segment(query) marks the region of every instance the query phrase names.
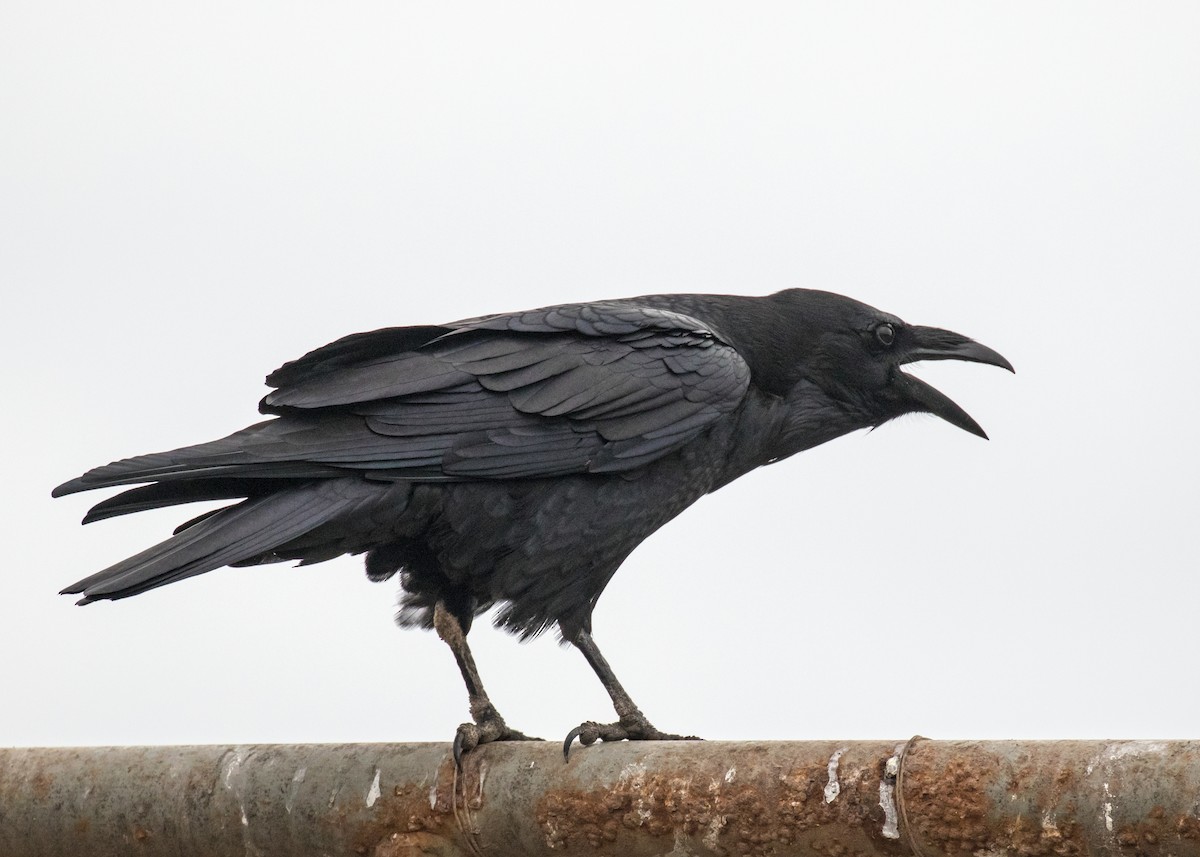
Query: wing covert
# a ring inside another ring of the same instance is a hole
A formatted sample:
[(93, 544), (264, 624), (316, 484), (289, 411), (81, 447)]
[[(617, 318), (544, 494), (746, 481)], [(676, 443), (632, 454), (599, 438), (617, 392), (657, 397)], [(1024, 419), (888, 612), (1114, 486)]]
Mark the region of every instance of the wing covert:
[[(750, 370), (741, 356), (710, 327), (692, 317), (631, 302), (616, 301), (551, 307), (533, 311), (473, 319), (441, 326), (439, 336), (412, 337), (417, 346), (384, 354), (368, 333), (362, 341), (374, 346), (357, 361), (343, 340), (333, 359), (321, 362), (305, 357), (321, 371), (270, 377), (288, 382), (262, 400), (264, 411), (310, 418), (331, 411), (362, 418), (362, 457), (357, 459), (347, 439), (308, 450), (304, 460), (369, 471), (374, 478), (423, 479), (525, 478), (631, 470), (672, 452), (739, 406), (750, 383)], [(405, 341), (392, 331), (390, 341)]]

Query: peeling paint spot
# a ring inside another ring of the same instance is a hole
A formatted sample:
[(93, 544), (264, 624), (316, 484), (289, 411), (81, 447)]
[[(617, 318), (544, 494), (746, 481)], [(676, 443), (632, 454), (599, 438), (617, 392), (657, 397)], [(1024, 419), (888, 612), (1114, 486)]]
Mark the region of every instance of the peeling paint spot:
[(898, 824), (898, 814), (895, 799), (895, 785), (899, 772), (900, 757), (905, 745), (901, 744), (897, 746), (893, 755), (885, 763), (884, 777), (879, 783), (879, 804), (884, 811), (885, 819), (881, 832), (885, 838), (894, 839), (900, 839)]
[(482, 806), (484, 791), (484, 786), (488, 771), (488, 765), (486, 759), (480, 762), (479, 770), (476, 793), (474, 800), (474, 806), (477, 808)]
[(1138, 756), (1146, 754), (1162, 755), (1166, 750), (1166, 745), (1160, 742), (1142, 741), (1129, 741), (1116, 744), (1112, 744), (1107, 747), (1107, 756), (1109, 760), (1116, 760), (1131, 756)]
[(1105, 782), (1103, 785), (1103, 789), (1106, 799), (1103, 804), (1104, 810), (1104, 817), (1106, 829), (1110, 833), (1114, 830), (1114, 825), (1112, 815), (1113, 805), (1112, 800), (1113, 796), (1110, 790), (1109, 783)]
[(240, 812), (242, 825), (249, 826), (248, 818), (246, 813), (243, 792), (243, 784), (239, 775), (241, 766), (244, 760), (242, 748), (238, 747), (227, 752), (225, 761), (222, 763), (220, 779), (225, 788), (233, 793), (237, 798)]
[(640, 789), (644, 784), (646, 770), (645, 766), (637, 762), (631, 762), (622, 769), (619, 775), (619, 783), (629, 783), (635, 788)]
[(736, 767), (730, 767), (724, 775), (724, 780), (726, 784), (732, 784), (736, 776)]
[(441, 773), (440, 769), (436, 769), (427, 778), (432, 784), (430, 788), (430, 805), (431, 809), (436, 808), (437, 800), (437, 793), (438, 785), (440, 781)]
[(381, 772), (379, 768), (375, 768), (374, 777), (370, 787), (366, 795), (366, 806), (369, 808), (373, 807), (381, 795), (380, 780), (381, 782)]
[(233, 783), (233, 779), (241, 765), (242, 761), (240, 749), (230, 751), (222, 768), (221, 779), (225, 788), (232, 791), (234, 788)]
[(896, 753), (885, 762), (885, 774), (888, 778), (897, 779), (899, 772), (899, 754), (903, 751), (903, 746), (897, 748)]
[(824, 789), (824, 797), (827, 804), (832, 802), (837, 798), (840, 793), (840, 785), (837, 774), (840, 757), (846, 752), (846, 748), (840, 748), (831, 755), (827, 768), (828, 774), (828, 781)]
[(307, 767), (300, 767), (295, 772), (292, 779), (285, 802), (285, 809), (288, 814), (291, 813), (300, 789), (301, 784), (305, 781)]
[(884, 837), (891, 839), (899, 839), (897, 808), (894, 799), (894, 785), (882, 779), (879, 785), (879, 793), (880, 797), (879, 804), (884, 811), (885, 819), (881, 832)]

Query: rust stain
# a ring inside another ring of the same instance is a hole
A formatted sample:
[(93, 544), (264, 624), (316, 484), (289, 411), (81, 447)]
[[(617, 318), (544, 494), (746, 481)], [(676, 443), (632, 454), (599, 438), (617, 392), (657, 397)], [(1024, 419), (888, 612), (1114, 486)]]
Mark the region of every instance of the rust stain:
[[(583, 755), (564, 766), (556, 752), (505, 746), (469, 755), (458, 773), (448, 755), (421, 753), (418, 767), (397, 765), (368, 791), (355, 772), (353, 788), (332, 776), (314, 803), (284, 803), (289, 766), (280, 776), (284, 792), (272, 785), (244, 797), (251, 832), (264, 837), (262, 825), (272, 824), (295, 845), (309, 829), (341, 853), (371, 857), (413, 857), (440, 854), (553, 853), (633, 857), (669, 853), (729, 857), (901, 857), (915, 853), (927, 857), (1200, 857), (1200, 744), (1132, 742), (929, 742), (919, 739), (909, 744), (894, 788), (901, 838), (884, 838), (885, 811), (879, 804), (892, 743), (828, 744), (841, 753), (835, 790), (824, 744), (726, 746), (706, 755), (688, 747), (610, 748), (624, 756)], [(74, 851), (87, 851), (93, 837), (119, 843), (114, 853), (160, 853), (180, 830), (141, 795), (133, 795), (109, 821), (111, 791), (80, 784), (103, 780), (103, 764), (85, 775), (29, 771), (0, 780), (0, 787), (39, 807), (54, 807), (56, 836)], [(225, 819), (230, 801), (215, 801), (209, 767), (185, 768), (170, 781), (188, 796), (181, 806), (189, 819)], [(242, 827), (213, 828), (239, 849)], [(140, 770), (131, 763), (118, 771), (131, 775)], [(228, 797), (218, 783), (217, 798)]]
[(965, 742), (939, 759), (921, 752), (921, 744), (915, 744), (906, 761), (903, 801), (912, 836), (923, 853), (952, 855), (958, 853), (1006, 853), (1026, 857), (1070, 857), (1089, 853), (1086, 824), (1080, 824), (1078, 803), (1071, 798), (1082, 788), (1080, 772), (1068, 764), (1057, 769), (1044, 758), (1026, 752), (1006, 760), (976, 745)]
[(1200, 817), (1193, 815), (1183, 815), (1179, 819), (1176, 825), (1177, 834), (1181, 839), (1194, 840), (1200, 840)]
[(1181, 840), (1192, 839), (1200, 839), (1200, 819), (1190, 815), (1168, 817), (1162, 806), (1156, 806), (1145, 818), (1136, 822), (1123, 825), (1115, 831), (1115, 841), (1123, 852), (1141, 855), (1156, 855), (1174, 853), (1174, 848)]
[(49, 798), (54, 782), (54, 776), (43, 770), (38, 770), (34, 774), (30, 781), (30, 787), (34, 796), (41, 802)]
[(397, 785), (376, 801), (370, 819), (364, 823), (359, 819), (354, 829), (352, 843), (353, 853), (377, 857), (403, 857), (425, 853), (425, 848), (433, 843), (443, 843), (454, 836), (455, 826), (453, 785), (454, 781), (453, 761), (446, 760), (439, 769), (436, 781), (431, 787), (414, 784)]
[(989, 838), (987, 816), (990, 805), (986, 787), (996, 774), (994, 761), (980, 754), (959, 753), (940, 769), (925, 763), (920, 753), (910, 753), (906, 758), (903, 772), (902, 811), (914, 837), (933, 850), (947, 854), (962, 852), (967, 854), (988, 850)]
[[(1048, 776), (1046, 760), (1026, 753), (1008, 761), (968, 742), (954, 748), (954, 753), (939, 757), (921, 751), (921, 743), (915, 743), (906, 758), (901, 799), (909, 833), (922, 853), (951, 855), (955, 854), (1006, 853), (1027, 857), (1070, 857), (1088, 852), (1084, 826), (1078, 822), (1078, 807), (1066, 798), (1080, 787), (1076, 773), (1066, 766)], [(1051, 811), (1029, 813), (1012, 811), (1004, 802), (1015, 803), (1019, 799), (1026, 805), (1055, 808)]]
[(374, 857), (422, 857), (426, 855), (447, 853), (446, 840), (442, 837), (437, 835), (417, 832), (418, 833), (393, 833), (384, 841), (380, 842), (370, 854)]
[(704, 842), (712, 850), (732, 826), (740, 831), (756, 826), (760, 827), (759, 840), (769, 836), (764, 820), (765, 806), (753, 789), (742, 787), (708, 789), (706, 784), (687, 777), (658, 774), (620, 780), (613, 788), (593, 791), (554, 790), (546, 793), (537, 803), (536, 818), (550, 848), (559, 848), (585, 844), (595, 848), (607, 842), (615, 842), (621, 829), (640, 830), (657, 837), (678, 832)]
[(1086, 852), (1086, 844), (1082, 837), (1082, 830), (1072, 817), (1034, 819), (1018, 816), (1001, 826), (989, 839), (994, 844), (1003, 842), (1002, 847), (1022, 857), (1049, 857), (1053, 855), (1068, 857)]
[(961, 855), (1007, 854), (1011, 857), (1069, 857), (1116, 853), (1133, 857), (1160, 857), (1180, 853), (1178, 847), (1185, 838), (1200, 838), (1200, 818), (1168, 811), (1162, 803), (1150, 804), (1149, 797), (1156, 793), (1170, 799), (1188, 791), (1197, 771), (1190, 755), (1177, 753), (1166, 765), (1161, 750), (1142, 751), (1152, 755), (1153, 764), (1141, 760), (1134, 752), (1110, 745), (1097, 755), (1095, 745), (1065, 743), (1037, 752), (964, 742), (946, 742), (937, 747), (915, 742), (905, 759), (901, 800), (908, 831), (918, 853), (934, 857)]
[(901, 853), (901, 846), (882, 837), (883, 813), (878, 804), (878, 784), (883, 762), (866, 767), (855, 765), (853, 758), (843, 758), (839, 772), (840, 793), (832, 803), (824, 800), (829, 768), (826, 759), (789, 769), (775, 764), (769, 772), (754, 767), (755, 759), (738, 758), (735, 778), (721, 770), (665, 770), (657, 763), (653, 774), (635, 764), (628, 767), (614, 784), (598, 789), (553, 789), (543, 794), (535, 807), (535, 818), (547, 847), (557, 850), (583, 849), (614, 854), (626, 853), (621, 843), (623, 831), (688, 843), (685, 851), (705, 854), (768, 855), (803, 846), (824, 857), (864, 857), (868, 854)]

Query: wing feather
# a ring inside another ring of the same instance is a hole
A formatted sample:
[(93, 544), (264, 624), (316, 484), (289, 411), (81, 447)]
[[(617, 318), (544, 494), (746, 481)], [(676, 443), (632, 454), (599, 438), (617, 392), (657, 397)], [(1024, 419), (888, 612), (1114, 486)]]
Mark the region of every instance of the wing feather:
[[(322, 478), (355, 472), (376, 480), (454, 480), (544, 477), (572, 473), (629, 471), (669, 454), (739, 407), (751, 382), (749, 368), (734, 346), (698, 319), (631, 300), (557, 306), (424, 328), (395, 328), (347, 337), (276, 370), (268, 380), (278, 388), (263, 399), (261, 409), (277, 417), (212, 443), (115, 462), (58, 487), (56, 494), (110, 485), (191, 480), (253, 480)], [(205, 496), (205, 490), (164, 492), (130, 496), (96, 510), (96, 518), (145, 505), (162, 505)]]

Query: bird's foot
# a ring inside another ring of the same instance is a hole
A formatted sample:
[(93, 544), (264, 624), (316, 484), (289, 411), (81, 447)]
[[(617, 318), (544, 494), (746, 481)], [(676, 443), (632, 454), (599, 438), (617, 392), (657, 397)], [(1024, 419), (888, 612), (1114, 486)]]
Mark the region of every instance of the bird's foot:
[(529, 736), (508, 727), (504, 720), (494, 708), (489, 706), (476, 717), (475, 722), (462, 724), (458, 727), (453, 744), (453, 755), (456, 767), (461, 768), (462, 755), (480, 745), (499, 741), (539, 741), (544, 739)]
[(570, 748), (577, 738), (582, 746), (588, 746), (598, 741), (643, 740), (703, 740), (695, 736), (686, 736), (663, 732), (654, 727), (641, 712), (637, 710), (635, 714), (622, 716), (618, 722), (605, 724), (589, 721), (583, 723), (569, 732), (563, 744), (564, 759), (569, 759)]

